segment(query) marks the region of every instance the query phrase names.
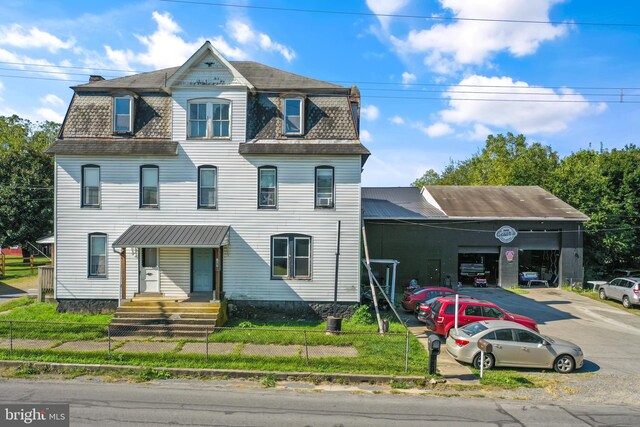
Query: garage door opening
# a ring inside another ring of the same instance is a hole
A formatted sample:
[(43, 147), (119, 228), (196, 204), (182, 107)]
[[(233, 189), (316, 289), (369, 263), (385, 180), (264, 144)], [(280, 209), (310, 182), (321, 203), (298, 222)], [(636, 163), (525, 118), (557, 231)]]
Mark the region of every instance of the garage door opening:
[(528, 285), (529, 280), (538, 280), (547, 281), (549, 285), (556, 285), (559, 271), (559, 266), (560, 252), (557, 250), (519, 250), (519, 281), (520, 285)]
[(483, 281), (478, 279), (486, 279), (486, 286), (495, 287), (498, 282), (499, 268), (498, 270), (499, 256), (499, 247), (460, 247), (458, 255), (458, 281), (464, 285), (474, 286), (474, 284), (481, 285)]

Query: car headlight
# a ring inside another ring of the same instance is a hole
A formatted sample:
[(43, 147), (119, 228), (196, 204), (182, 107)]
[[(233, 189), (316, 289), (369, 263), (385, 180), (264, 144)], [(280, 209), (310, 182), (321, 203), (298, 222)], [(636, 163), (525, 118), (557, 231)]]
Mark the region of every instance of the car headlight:
[(583, 354), (581, 349), (579, 348), (574, 348), (572, 349), (576, 354), (581, 356)]

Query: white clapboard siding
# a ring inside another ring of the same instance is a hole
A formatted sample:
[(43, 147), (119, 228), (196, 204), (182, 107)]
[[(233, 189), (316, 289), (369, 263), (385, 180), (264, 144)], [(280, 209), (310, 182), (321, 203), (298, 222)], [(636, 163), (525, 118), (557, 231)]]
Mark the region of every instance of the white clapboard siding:
[(246, 138), (247, 93), (245, 86), (238, 86), (240, 87), (227, 89), (209, 88), (208, 90), (203, 88), (191, 89), (174, 89), (172, 94), (173, 102), (172, 116), (173, 134), (173, 140), (185, 140), (187, 137), (187, 124), (188, 120), (187, 115), (189, 100), (196, 99), (210, 99), (215, 98), (224, 99), (230, 101), (231, 121), (230, 125), (231, 133), (231, 140), (235, 142), (245, 142)]
[(160, 248), (159, 253), (160, 283), (160, 291), (166, 296), (180, 298), (185, 298), (189, 296), (191, 286), (190, 271), (191, 262), (190, 257), (190, 249), (186, 248)]
[[(200, 224), (227, 225), (231, 227), (229, 244), (223, 251), (223, 288), (228, 298), (236, 299), (329, 301), (333, 299), (336, 221), (342, 220), (342, 230), (339, 284), (339, 301), (355, 301), (359, 299), (360, 203), (360, 182), (361, 160), (359, 156), (239, 156), (237, 143), (229, 141), (180, 141), (178, 156), (154, 157), (104, 157), (56, 156), (56, 258), (57, 298), (119, 298), (120, 255), (110, 246), (131, 224)], [(270, 280), (270, 237), (281, 233), (298, 233), (312, 236), (312, 280)], [(326, 165), (335, 167), (336, 183), (336, 209), (314, 210), (314, 182), (315, 166)], [(87, 237), (92, 232), (108, 233), (108, 278), (87, 278)], [(197, 166), (206, 164), (218, 167), (218, 210), (197, 210)], [(100, 209), (80, 209), (81, 165), (90, 163), (101, 166), (102, 204)], [(257, 210), (257, 166), (270, 165), (278, 167), (278, 210)], [(139, 167), (144, 164), (159, 165), (160, 187), (160, 209), (139, 209)], [(138, 251), (127, 249), (127, 297), (138, 291)], [(190, 274), (190, 260), (185, 255), (167, 252), (166, 257), (176, 257), (171, 268)], [(181, 282), (174, 292), (189, 291)], [(161, 251), (160, 269), (165, 267), (165, 254)], [(168, 277), (168, 273), (161, 273), (161, 284)]]

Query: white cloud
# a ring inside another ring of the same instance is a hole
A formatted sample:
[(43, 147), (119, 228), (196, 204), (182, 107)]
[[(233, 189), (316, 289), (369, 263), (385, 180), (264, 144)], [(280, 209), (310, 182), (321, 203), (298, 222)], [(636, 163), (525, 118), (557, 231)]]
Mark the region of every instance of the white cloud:
[(65, 102), (59, 97), (54, 94), (48, 94), (42, 98), (41, 97), (40, 102), (45, 105), (50, 105), (56, 107), (63, 107), (65, 106)]
[[(107, 62), (103, 61), (100, 57), (91, 52), (85, 52), (85, 64), (91, 67), (104, 67), (108, 64), (123, 69), (132, 69), (131, 63), (141, 64), (154, 69), (166, 68), (182, 64), (205, 42), (206, 38), (200, 37), (192, 41), (185, 40), (181, 35), (182, 29), (170, 13), (153, 11), (152, 18), (157, 26), (155, 31), (149, 35), (135, 35), (139, 42), (146, 47), (146, 51), (136, 52), (130, 49), (116, 49), (108, 45), (104, 46)], [(209, 37), (213, 46), (225, 57), (232, 60), (245, 60), (250, 57), (250, 53), (259, 51), (276, 52), (289, 62), (296, 58), (296, 53), (290, 48), (273, 40), (269, 35), (256, 31), (247, 23), (235, 19), (228, 22), (224, 28), (230, 39), (221, 34)]]
[(453, 128), (450, 127), (447, 123), (441, 122), (437, 122), (429, 126), (426, 126), (421, 123), (416, 123), (414, 126), (427, 135), (432, 138), (436, 138), (448, 135), (454, 132)]
[[(567, 25), (513, 23), (478, 21), (455, 21), (447, 24), (438, 23), (426, 29), (413, 29), (405, 36), (390, 36), (390, 40), (401, 54), (425, 54), (424, 61), (435, 73), (449, 74), (457, 71), (464, 65), (483, 65), (494, 55), (503, 52), (519, 57), (535, 53), (541, 43), (563, 36), (567, 31)], [(448, 10), (453, 17), (467, 17), (503, 20), (525, 20), (548, 21), (550, 8), (564, 0), (503, 0), (481, 1), (457, 0), (439, 0), (442, 8)]]
[(388, 149), (378, 148), (368, 159), (364, 166), (362, 177), (362, 186), (408, 186), (417, 178), (423, 175), (425, 171), (432, 168), (439, 169), (438, 164), (447, 162), (448, 154), (443, 157), (421, 147), (414, 149), (397, 149), (399, 148)]
[(417, 80), (417, 78), (415, 74), (408, 72), (403, 72), (402, 75), (402, 83), (406, 85), (413, 83)]
[(363, 128), (360, 132), (360, 138), (361, 142), (371, 142), (373, 139), (370, 132), (364, 129)]
[(49, 33), (34, 27), (27, 29), (18, 24), (14, 24), (9, 26), (0, 26), (0, 45), (5, 45), (24, 49), (35, 48), (44, 48), (55, 54), (60, 49), (68, 49), (74, 46), (75, 42), (73, 38), (70, 38), (65, 41)]
[(483, 124), (475, 123), (472, 130), (467, 133), (468, 139), (476, 141), (485, 141), (488, 135), (494, 134), (494, 132)]
[[(584, 96), (570, 89), (561, 89), (557, 91), (548, 88), (530, 87), (526, 82), (514, 81), (509, 77), (489, 77), (473, 75), (462, 80), (459, 85), (476, 85), (474, 91), (487, 93), (474, 94), (473, 98), (481, 101), (466, 101), (455, 98), (464, 98), (464, 95), (456, 95), (457, 88), (453, 87), (444, 95), (449, 98), (449, 107), (439, 113), (443, 122), (460, 125), (481, 125), (513, 130), (528, 134), (548, 134), (560, 132), (567, 128), (568, 124), (579, 117), (600, 112), (607, 108), (604, 103), (589, 103)], [(475, 133), (484, 131), (483, 128), (474, 129)], [(528, 100), (521, 103), (517, 100)], [(513, 101), (504, 101), (505, 98)], [(508, 92), (507, 94), (495, 92)], [(498, 99), (502, 101), (491, 101)]]
[(405, 124), (405, 120), (400, 116), (397, 115), (392, 117), (388, 120), (392, 123), (396, 125), (403, 125)]
[[(188, 42), (178, 35), (183, 31), (168, 12), (162, 13), (154, 11), (151, 16), (157, 25), (157, 30), (149, 36), (144, 36), (136, 35), (136, 37), (141, 43), (147, 47), (147, 51), (136, 55), (136, 61), (155, 68), (165, 68), (184, 63), (205, 41), (201, 38), (193, 42)], [(127, 57), (128, 53), (123, 56)]]
[(265, 51), (276, 52), (280, 54), (287, 62), (290, 62), (297, 56), (294, 50), (284, 45), (273, 40), (269, 35), (255, 31), (247, 22), (245, 22), (235, 19), (228, 22), (226, 26), (227, 31), (230, 37), (238, 43), (245, 45), (251, 45), (258, 46)]
[[(60, 74), (47, 74), (47, 78), (56, 78), (64, 80), (72, 78), (70, 76), (59, 69), (54, 70), (55, 64), (47, 60), (34, 58), (24, 55), (20, 55), (2, 48), (0, 48), (0, 61), (13, 63), (15, 64), (8, 64), (10, 66), (37, 74), (37, 70), (55, 71)], [(43, 65), (47, 67), (31, 67), (27, 68), (24, 64), (30, 64)]]
[(374, 121), (378, 118), (380, 113), (378, 107), (374, 105), (371, 105), (373, 104), (362, 107), (361, 112), (361, 114), (364, 120), (370, 121)]
[(36, 118), (42, 120), (46, 121), (50, 121), (58, 123), (62, 123), (64, 116), (50, 108), (42, 107), (44, 108), (39, 108), (35, 110)]
[[(367, 5), (371, 11), (378, 15), (393, 14), (397, 12), (409, 3), (410, 0), (366, 0)], [(384, 29), (387, 29), (391, 19), (391, 17), (385, 16), (378, 16), (380, 23)]]

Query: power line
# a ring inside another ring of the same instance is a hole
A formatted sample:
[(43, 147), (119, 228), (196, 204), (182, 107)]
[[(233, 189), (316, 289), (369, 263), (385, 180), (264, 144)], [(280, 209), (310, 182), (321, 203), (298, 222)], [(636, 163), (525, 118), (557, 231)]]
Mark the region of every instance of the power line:
[[(412, 83), (369, 81), (347, 80), (325, 79), (323, 80), (334, 83), (359, 84), (384, 85), (389, 86), (414, 87), (421, 87), (466, 88), (483, 88), (506, 89), (516, 88), (520, 90), (545, 89), (598, 90), (614, 90), (619, 91), (640, 90), (640, 87), (608, 86), (550, 86), (534, 85), (524, 86), (502, 85), (467, 84), (423, 83), (418, 82)], [(87, 70), (92, 71), (96, 70), (126, 73), (144, 73), (148, 71), (84, 67), (55, 65), (51, 64), (41, 64), (20, 62), (0, 61), (0, 64), (4, 64), (20, 66), (32, 66), (53, 68)], [(2, 70), (9, 70), (19, 72), (28, 72), (48, 74), (64, 74), (90, 77), (90, 73), (72, 73), (58, 72), (46, 70), (38, 70), (7, 68), (0, 68)], [(109, 75), (105, 75), (101, 77), (117, 78), (126, 77), (126, 75), (119, 76)], [(371, 88), (370, 90), (384, 90)], [(387, 90), (398, 90), (396, 89), (384, 89)], [(77, 81), (75, 80), (66, 80), (68, 81)], [(55, 79), (58, 80), (64, 80), (66, 79)], [(619, 96), (618, 92), (615, 96)]]
[(631, 23), (597, 22), (577, 21), (554, 21), (532, 20), (506, 19), (459, 17), (424, 15), (397, 14), (331, 10), (313, 9), (291, 8), (267, 6), (247, 5), (208, 2), (189, 0), (160, 0), (164, 2), (198, 5), (263, 10), (285, 12), (327, 14), (378, 17), (409, 18), (430, 20), (435, 21), (460, 21), (479, 22), (502, 23), (536, 24), (549, 25), (584, 26), (625, 27), (637, 28), (640, 24)]

